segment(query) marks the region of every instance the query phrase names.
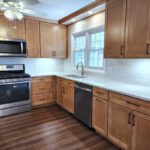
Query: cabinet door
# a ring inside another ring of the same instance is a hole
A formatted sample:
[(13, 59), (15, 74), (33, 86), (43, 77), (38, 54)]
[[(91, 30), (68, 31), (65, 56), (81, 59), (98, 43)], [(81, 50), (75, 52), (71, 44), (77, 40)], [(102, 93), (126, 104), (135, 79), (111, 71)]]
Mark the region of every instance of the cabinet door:
[(0, 38), (8, 38), (8, 36), (7, 32), (8, 22), (6, 18), (2, 15), (0, 15)]
[(66, 86), (66, 107), (67, 111), (71, 112), (69, 113), (74, 113), (74, 88), (68, 86), (67, 88)]
[(41, 57), (45, 58), (49, 58), (52, 57), (53, 48), (52, 47), (52, 24), (50, 23), (44, 22), (40, 22), (40, 36), (41, 42), (40, 40), (41, 46)]
[(67, 27), (63, 25), (61, 25), (53, 24), (52, 27), (52, 37), (53, 49), (56, 53), (56, 57), (64, 58), (66, 57), (67, 45)]
[(40, 42), (39, 27), (39, 21), (28, 19), (26, 19), (26, 37), (28, 52), (28, 57), (37, 58), (41, 57), (40, 56)]
[(62, 85), (62, 107), (67, 110), (67, 89), (66, 85)]
[(150, 116), (146, 115), (136, 112), (133, 114), (135, 118), (134, 117), (134, 122), (132, 130), (132, 150), (149, 150), (150, 148)]
[(150, 55), (150, 53), (148, 56), (148, 38), (149, 20), (150, 2), (149, 0), (128, 0), (127, 13), (127, 20), (126, 41), (126, 47), (125, 56), (130, 58), (131, 57), (135, 58), (135, 57), (139, 58), (140, 57), (149, 57)]
[(25, 23), (24, 19), (20, 21), (9, 21), (8, 24), (8, 29), (9, 37), (12, 39), (25, 39)]
[(119, 146), (123, 148), (125, 150), (129, 150), (131, 146), (131, 132), (132, 126), (129, 119), (131, 116), (131, 110), (127, 108), (110, 102), (109, 104), (109, 108), (108, 123), (108, 137), (115, 143)]
[(107, 125), (108, 121), (107, 123), (108, 115), (108, 101), (105, 100), (100, 98), (94, 97), (93, 98), (93, 105), (92, 120), (92, 124), (95, 129), (102, 134), (106, 136), (107, 136)]
[(126, 0), (109, 0), (106, 5), (106, 20), (105, 37), (105, 58), (120, 58), (124, 56), (124, 43), (125, 27), (126, 9)]

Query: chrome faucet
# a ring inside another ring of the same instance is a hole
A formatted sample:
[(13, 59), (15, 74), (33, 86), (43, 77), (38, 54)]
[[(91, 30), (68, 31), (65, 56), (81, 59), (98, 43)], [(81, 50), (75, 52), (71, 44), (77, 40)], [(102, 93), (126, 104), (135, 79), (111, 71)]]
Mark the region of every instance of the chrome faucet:
[(78, 70), (80, 63), (82, 68), (81, 71), (81, 76), (85, 75), (84, 74), (84, 66), (82, 62), (81, 61), (77, 63), (76, 68)]

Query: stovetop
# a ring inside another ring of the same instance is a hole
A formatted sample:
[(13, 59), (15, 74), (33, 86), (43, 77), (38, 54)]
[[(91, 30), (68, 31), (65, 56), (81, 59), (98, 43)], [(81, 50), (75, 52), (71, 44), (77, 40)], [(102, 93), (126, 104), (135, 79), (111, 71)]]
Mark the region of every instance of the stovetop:
[(31, 76), (29, 74), (23, 73), (0, 73), (0, 79), (10, 79), (23, 78), (28, 78)]

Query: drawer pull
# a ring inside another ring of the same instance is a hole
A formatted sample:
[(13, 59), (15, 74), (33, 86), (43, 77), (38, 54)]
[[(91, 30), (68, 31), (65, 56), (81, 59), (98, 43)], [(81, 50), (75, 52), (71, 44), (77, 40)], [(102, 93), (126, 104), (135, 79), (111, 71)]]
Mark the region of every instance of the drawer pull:
[(141, 107), (139, 106), (141, 105), (137, 104), (127, 101), (128, 104), (133, 105), (137, 107)]
[(104, 95), (104, 93), (102, 92), (96, 91), (97, 94)]

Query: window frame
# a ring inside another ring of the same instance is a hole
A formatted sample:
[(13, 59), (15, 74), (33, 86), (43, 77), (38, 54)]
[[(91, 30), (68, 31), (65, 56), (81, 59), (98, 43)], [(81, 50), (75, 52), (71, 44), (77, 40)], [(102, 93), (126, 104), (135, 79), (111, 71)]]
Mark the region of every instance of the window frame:
[[(89, 62), (88, 64), (89, 58), (89, 54), (90, 50), (89, 49), (91, 44), (90, 40), (91, 42), (91, 34), (99, 32), (104, 32), (104, 36), (105, 36), (104, 25), (103, 25), (93, 28), (88, 29), (80, 32), (76, 33), (73, 34), (74, 41), (73, 56), (72, 54), (73, 60), (73, 65), (75, 68), (75, 65), (76, 67), (74, 54), (76, 50), (76, 38), (81, 36), (84, 35), (86, 36), (86, 41), (85, 54), (84, 65), (86, 70), (104, 70), (105, 66), (104, 55), (104, 51), (103, 54), (103, 60), (102, 64), (104, 64), (100, 67), (89, 66)], [(105, 40), (105, 37), (104, 38)]]

